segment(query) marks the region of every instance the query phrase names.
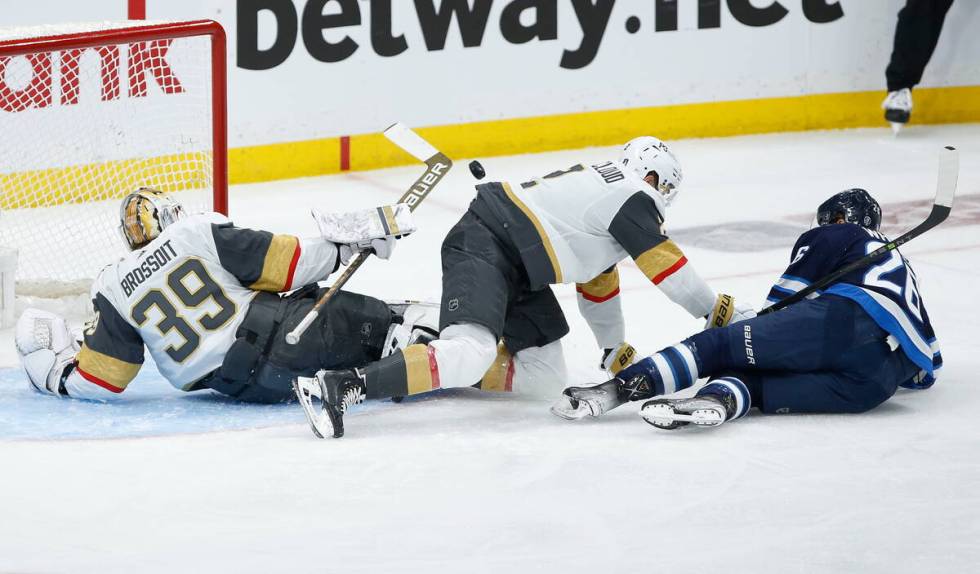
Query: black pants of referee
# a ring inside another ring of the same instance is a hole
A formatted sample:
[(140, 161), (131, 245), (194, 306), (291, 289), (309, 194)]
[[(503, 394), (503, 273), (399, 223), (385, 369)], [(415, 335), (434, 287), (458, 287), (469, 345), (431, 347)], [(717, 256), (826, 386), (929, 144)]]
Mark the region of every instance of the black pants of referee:
[(945, 18), (953, 0), (907, 0), (905, 7), (899, 11), (893, 50), (886, 72), (887, 87), (889, 92), (913, 87), (918, 84), (939, 40)]

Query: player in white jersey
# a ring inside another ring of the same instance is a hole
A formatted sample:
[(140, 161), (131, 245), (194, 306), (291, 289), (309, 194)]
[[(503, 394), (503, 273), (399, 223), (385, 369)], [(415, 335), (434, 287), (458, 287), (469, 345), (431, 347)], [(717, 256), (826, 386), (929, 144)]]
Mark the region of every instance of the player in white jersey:
[[(625, 324), (620, 302), (617, 263), (629, 256), (667, 297), (697, 318), (707, 318), (710, 324), (725, 325), (736, 315), (751, 316), (751, 310), (736, 308), (731, 296), (716, 294), (691, 266), (678, 246), (662, 230), (668, 204), (676, 195), (683, 176), (678, 161), (665, 144), (654, 137), (640, 137), (626, 144), (619, 160), (589, 165), (579, 164), (524, 183), (498, 182), (477, 185), (477, 197), (457, 225), (449, 233), (442, 246), (443, 288), (439, 339), (427, 345), (413, 345), (380, 361), (355, 370), (324, 371), (314, 380), (299, 380), (300, 394), (323, 396), (322, 413), (312, 419), (313, 427), (331, 425), (334, 436), (343, 435), (342, 416), (347, 407), (364, 399), (418, 394), (438, 388), (474, 385), (491, 365), (498, 374), (496, 388), (510, 389), (517, 377), (526, 382), (549, 380), (560, 385), (566, 375), (560, 340), (569, 330), (550, 284), (576, 283), (579, 305), (603, 353), (602, 366), (614, 374), (633, 362), (634, 349), (625, 342)], [(526, 364), (551, 365), (521, 378)], [(482, 387), (495, 380), (485, 376)]]
[[(133, 252), (103, 270), (91, 289), (95, 315), (85, 328), (83, 343), (76, 342), (61, 318), (43, 311), (27, 310), (17, 324), (16, 343), (30, 381), (39, 391), (68, 397), (103, 400), (121, 394), (143, 365), (145, 345), (161, 374), (175, 387), (186, 391), (210, 388), (245, 401), (274, 402), (292, 398), (291, 380), (299, 374), (313, 375), (318, 369), (351, 366), (381, 358), (391, 326), (403, 322), (401, 310), (376, 299), (341, 291), (299, 345), (285, 345), (284, 335), (307, 314), (319, 292), (316, 282), (325, 279), (356, 253), (369, 250), (384, 258), (390, 257), (395, 238), (415, 231), (407, 205), (390, 206), (339, 216), (313, 213), (323, 237), (306, 239), (237, 227), (218, 213), (185, 216), (181, 205), (162, 192), (144, 188), (125, 197), (121, 208), (122, 232)], [(279, 294), (301, 288), (284, 297)]]

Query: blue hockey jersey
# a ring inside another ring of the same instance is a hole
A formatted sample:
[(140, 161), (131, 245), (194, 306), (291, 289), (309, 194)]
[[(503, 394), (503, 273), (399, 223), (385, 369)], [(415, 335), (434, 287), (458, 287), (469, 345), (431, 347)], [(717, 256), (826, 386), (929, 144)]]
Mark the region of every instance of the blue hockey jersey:
[[(936, 371), (942, 366), (942, 359), (935, 335), (918, 289), (915, 272), (896, 248), (871, 265), (849, 273), (819, 293), (835, 295), (851, 299), (858, 303), (878, 325), (892, 336), (909, 359), (922, 369), (920, 375), (901, 385), (907, 388), (927, 388), (934, 383)], [(814, 227), (799, 237), (793, 249), (790, 266), (772, 288), (767, 299), (767, 306), (780, 301), (834, 271), (864, 256), (888, 242), (882, 234), (850, 223)], [(816, 293), (809, 297), (820, 296)]]

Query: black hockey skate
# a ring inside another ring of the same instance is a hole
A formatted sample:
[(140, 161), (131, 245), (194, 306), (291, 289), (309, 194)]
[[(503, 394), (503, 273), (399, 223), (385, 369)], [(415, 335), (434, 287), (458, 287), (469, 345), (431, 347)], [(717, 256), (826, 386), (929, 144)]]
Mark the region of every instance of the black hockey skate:
[(882, 104), (882, 107), (885, 111), (884, 115), (886, 120), (890, 122), (895, 133), (897, 134), (903, 125), (909, 123), (912, 106), (912, 99), (911, 90), (907, 88), (890, 92)]
[(689, 398), (661, 398), (648, 401), (641, 407), (640, 414), (646, 422), (658, 428), (666, 430), (674, 430), (692, 424), (700, 426), (711, 427), (719, 426), (735, 415), (736, 406), (734, 397), (729, 395), (706, 394)]
[(598, 417), (628, 402), (650, 398), (653, 394), (652, 386), (648, 376), (643, 374), (637, 374), (627, 380), (616, 378), (593, 386), (571, 387), (565, 389), (561, 398), (551, 408), (552, 413), (567, 420), (577, 420), (587, 416)]
[(341, 438), (344, 434), (343, 416), (350, 407), (364, 401), (366, 394), (364, 382), (355, 370), (321, 370), (313, 377), (298, 377), (292, 384), (298, 399), (306, 414), (314, 434), (321, 439), (328, 434), (335, 438)]

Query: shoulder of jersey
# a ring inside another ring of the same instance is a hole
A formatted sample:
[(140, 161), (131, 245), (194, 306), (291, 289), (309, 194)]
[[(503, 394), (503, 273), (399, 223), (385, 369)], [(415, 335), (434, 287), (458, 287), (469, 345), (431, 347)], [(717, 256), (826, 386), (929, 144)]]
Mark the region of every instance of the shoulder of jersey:
[(105, 275), (112, 274), (118, 267), (119, 263), (125, 259), (121, 258), (105, 266), (101, 269), (93, 282), (90, 292), (90, 299), (94, 300), (99, 293), (104, 291), (104, 287), (110, 279)]
[(806, 239), (811, 240), (818, 237), (824, 240), (831, 241), (846, 241), (859, 238), (865, 238), (871, 235), (868, 230), (856, 224), (850, 223), (840, 223), (831, 225), (817, 226), (812, 228), (801, 235), (800, 240)]
[(666, 216), (667, 206), (663, 196), (631, 170), (623, 170), (625, 177), (623, 181), (623, 185), (628, 186), (633, 195), (638, 192), (646, 194), (653, 201), (663, 221)]
[(231, 223), (231, 220), (225, 215), (215, 212), (205, 212), (195, 214), (185, 217), (178, 221), (175, 225), (178, 225), (185, 222), (192, 225), (211, 224), (217, 224), (219, 225)]
[(225, 216), (219, 213), (213, 212), (206, 212), (183, 217), (179, 220), (165, 229), (160, 237), (177, 238), (188, 233), (195, 234), (202, 234), (209, 235), (211, 230), (211, 225), (224, 225), (231, 224), (231, 221)]

